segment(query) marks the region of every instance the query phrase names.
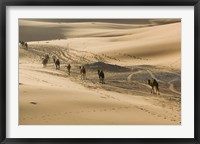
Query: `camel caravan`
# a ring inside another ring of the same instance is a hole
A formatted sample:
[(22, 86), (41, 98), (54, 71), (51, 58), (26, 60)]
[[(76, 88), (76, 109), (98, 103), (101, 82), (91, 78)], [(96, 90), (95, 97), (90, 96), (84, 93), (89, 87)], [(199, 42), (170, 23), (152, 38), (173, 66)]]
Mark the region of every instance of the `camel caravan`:
[[(58, 58), (57, 59), (55, 55), (52, 55), (51, 57), (54, 64), (55, 64), (55, 68), (56, 70), (60, 70), (60, 60)], [(85, 80), (87, 79), (86, 76), (86, 70), (84, 66), (80, 66), (79, 68), (80, 70), (81, 80)], [(103, 70), (98, 70), (99, 83), (105, 84), (104, 80), (105, 76)], [(42, 63), (44, 68), (46, 67), (48, 63), (50, 58), (49, 54), (45, 54), (43, 58), (42, 56)], [(71, 65), (69, 64), (65, 67), (67, 67), (68, 75), (70, 75), (71, 69)]]
[[(42, 61), (43, 67), (46, 67), (49, 61), (50, 57), (48, 54), (45, 54), (43, 58), (42, 56)], [(56, 67), (56, 70), (60, 70), (60, 61), (58, 58), (57, 60), (55, 56), (52, 56), (53, 61)]]
[[(151, 88), (151, 94), (155, 94), (160, 95), (159, 90), (159, 85), (156, 79), (151, 79), (153, 80), (148, 79), (147, 83)], [(99, 83), (105, 84), (105, 75), (103, 70), (98, 69), (97, 72), (99, 80)], [(86, 70), (84, 66), (80, 66), (79, 68), (80, 70), (80, 74), (81, 80), (85, 80), (87, 79), (86, 76)], [(60, 70), (60, 61), (57, 57), (56, 59), (56, 56), (52, 55), (52, 60), (55, 65), (55, 69), (58, 70)], [(42, 59), (43, 68), (44, 67), (46, 67), (48, 62), (49, 62), (50, 56), (47, 54), (46, 53)], [(71, 65), (69, 64), (65, 67), (67, 67), (68, 75), (70, 75)]]

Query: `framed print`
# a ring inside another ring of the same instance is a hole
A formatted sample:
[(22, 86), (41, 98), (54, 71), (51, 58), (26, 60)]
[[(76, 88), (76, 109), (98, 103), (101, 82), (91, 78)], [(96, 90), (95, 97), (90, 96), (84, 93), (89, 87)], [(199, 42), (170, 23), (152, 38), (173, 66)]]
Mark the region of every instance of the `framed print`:
[(140, 143), (199, 144), (199, 91), (198, 87), (199, 73), (199, 1), (147, 1), (127, 0), (123, 1), (112, 0), (104, 2), (96, 0), (92, 1), (45, 0), (40, 1), (10, 0), (1, 2), (1, 58), (1, 105), (0, 109), (1, 143), (8, 143), (127, 143)]

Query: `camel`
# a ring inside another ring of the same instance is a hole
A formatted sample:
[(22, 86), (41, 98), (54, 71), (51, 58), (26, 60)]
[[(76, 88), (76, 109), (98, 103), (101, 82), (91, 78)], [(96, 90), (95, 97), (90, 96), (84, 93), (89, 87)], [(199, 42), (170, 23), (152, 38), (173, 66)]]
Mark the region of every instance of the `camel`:
[(21, 41), (19, 41), (21, 48), (23, 48), (27, 50), (28, 50), (28, 46), (27, 42)]
[(48, 62), (48, 59), (47, 58), (43, 58), (42, 61), (43, 67), (47, 67), (46, 66)]
[(23, 41), (19, 41), (20, 44), (24, 46), (25, 44), (25, 42)]
[(55, 63), (56, 61), (56, 56), (54, 55), (52, 55), (53, 62)]
[(60, 70), (60, 62), (58, 58), (55, 62), (56, 67), (56, 71), (57, 69)]
[(69, 63), (67, 67), (68, 71), (68, 75), (70, 75), (70, 73), (71, 65)]
[(27, 49), (28, 49), (28, 45), (26, 41), (25, 44), (24, 44), (26, 48)]
[(46, 54), (42, 59), (43, 68), (44, 66), (45, 68), (48, 62), (49, 58), (48, 54)]
[(105, 75), (104, 74), (103, 70), (98, 70), (99, 82), (103, 84), (105, 83), (104, 80)]
[(45, 59), (49, 60), (49, 55), (47, 54), (45, 54)]
[(158, 82), (154, 79), (152, 80), (154, 81), (148, 80), (148, 85), (150, 85), (152, 87), (151, 92), (151, 93), (155, 94), (155, 93), (159, 95), (159, 86)]
[(84, 66), (81, 67), (80, 65), (80, 70), (81, 78), (82, 80), (86, 79), (86, 71)]

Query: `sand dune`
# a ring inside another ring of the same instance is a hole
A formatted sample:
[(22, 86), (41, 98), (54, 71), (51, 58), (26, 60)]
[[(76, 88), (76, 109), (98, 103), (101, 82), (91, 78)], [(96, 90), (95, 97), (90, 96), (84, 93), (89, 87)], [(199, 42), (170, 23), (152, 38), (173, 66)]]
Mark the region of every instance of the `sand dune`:
[[(149, 26), (147, 25), (140, 25), (120, 24), (101, 23), (99, 22), (95, 23), (91, 22), (75, 23), (51, 23), (34, 21), (20, 20), (19, 23), (19, 30), (20, 28), (19, 35), (19, 39), (25, 41), (51, 40), (58, 39), (67, 38), (78, 37), (97, 36), (107, 36), (113, 34), (111, 33), (117, 30), (119, 32), (115, 33), (118, 35), (122, 35), (128, 32), (127, 28), (128, 29), (132, 29), (135, 28)], [(26, 37), (27, 34), (29, 34), (29, 37)]]
[[(74, 33), (72, 34), (78, 37), (74, 38), (71, 38), (59, 40), (44, 41), (40, 41), (39, 44), (44, 45), (52, 45), (59, 46), (64, 48), (73, 49), (80, 51), (85, 51), (93, 53), (100, 55), (98, 56), (110, 57), (110, 59), (106, 61), (115, 65), (116, 61), (121, 65), (127, 66), (139, 64), (169, 65), (174, 68), (180, 69), (180, 55), (181, 55), (180, 51), (181, 43), (180, 44), (181, 38), (180, 29), (181, 23), (174, 23), (170, 24), (158, 26), (142, 28), (121, 30), (121, 29), (116, 30), (98, 29), (94, 29), (90, 30), (90, 28), (86, 28), (82, 29), (80, 28), (75, 30), (71, 29), (70, 31), (65, 33)], [(92, 61), (97, 61), (97, 59), (88, 56)], [(30, 44), (38, 44), (38, 42), (30, 42)], [(79, 52), (82, 57), (85, 55), (83, 52), (82, 56)], [(81, 34), (84, 33), (84, 36)]]
[[(85, 124), (106, 124), (110, 125), (125, 124), (140, 124), (151, 125), (153, 124), (176, 125), (181, 123), (181, 39), (181, 22), (159, 25), (155, 25), (143, 24), (145, 25), (118, 24), (97, 22), (93, 23), (89, 22), (79, 23), (57, 23), (19, 20), (20, 30), (19, 34), (21, 40), (28, 41), (28, 51), (20, 47), (19, 52), (19, 124), (24, 125), (47, 124), (51, 124), (55, 125), (60, 124), (76, 124), (80, 125)], [(61, 60), (61, 70), (56, 70), (52, 58), (44, 69), (41, 62), (45, 54), (54, 55)], [(150, 93), (151, 87), (146, 83), (148, 79), (156, 79), (159, 83), (160, 95), (153, 95)], [(87, 80), (80, 80), (79, 68), (82, 64), (87, 68)], [(98, 68), (105, 70), (105, 84), (100, 84), (97, 73)], [(71, 75), (68, 77), (66, 66), (69, 62), (72, 66)]]

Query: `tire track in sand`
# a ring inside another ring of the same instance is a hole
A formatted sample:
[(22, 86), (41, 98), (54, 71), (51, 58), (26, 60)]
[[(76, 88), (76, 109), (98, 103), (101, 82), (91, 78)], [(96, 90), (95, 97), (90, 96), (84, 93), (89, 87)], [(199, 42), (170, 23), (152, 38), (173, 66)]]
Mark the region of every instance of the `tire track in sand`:
[[(172, 82), (176, 81), (178, 79), (176, 78), (174, 79), (173, 79), (166, 84), (169, 84), (169, 90), (179, 95), (182, 94), (174, 88), (174, 84)], [(166, 83), (164, 81), (157, 79), (155, 75), (153, 74), (154, 73), (149, 70), (142, 68), (138, 67), (141, 69), (139, 70), (143, 70), (147, 72), (148, 72), (151, 77), (151, 78), (155, 79), (159, 82), (162, 83)], [(131, 74), (127, 77), (128, 82), (129, 81), (131, 81), (132, 77), (135, 73), (135, 72)]]
[(168, 82), (169, 86), (169, 89), (173, 92), (177, 94), (181, 95), (181, 93), (175, 89), (173, 84), (171, 83), (177, 80), (177, 78), (174, 79)]

